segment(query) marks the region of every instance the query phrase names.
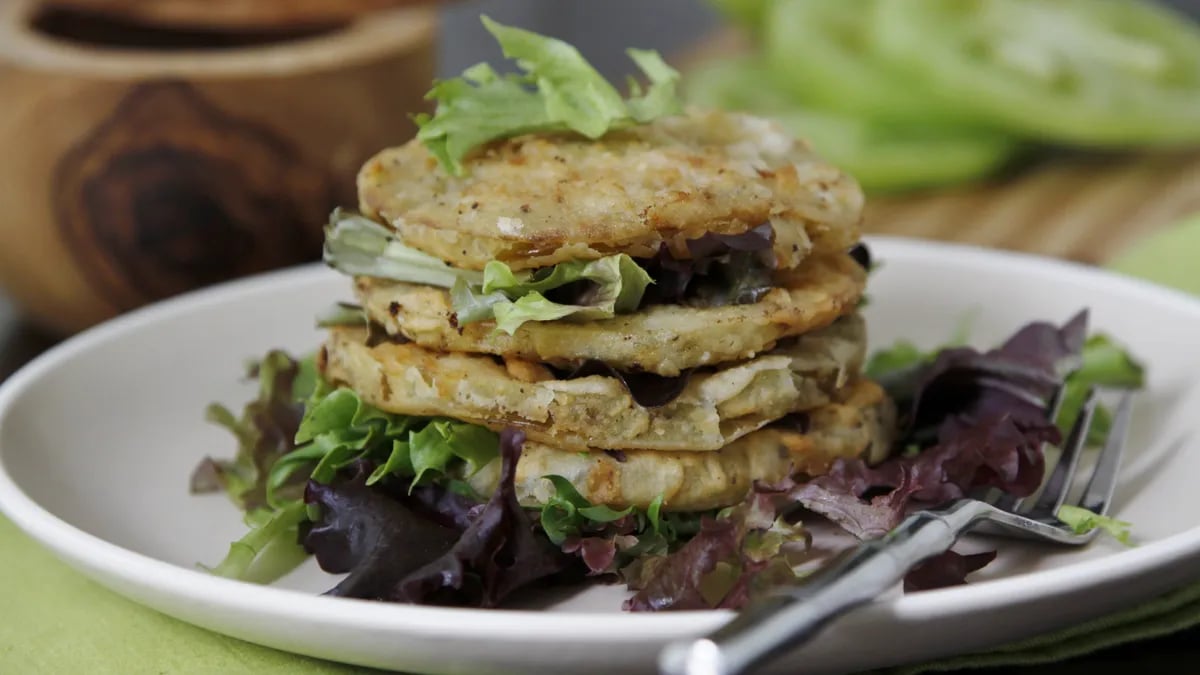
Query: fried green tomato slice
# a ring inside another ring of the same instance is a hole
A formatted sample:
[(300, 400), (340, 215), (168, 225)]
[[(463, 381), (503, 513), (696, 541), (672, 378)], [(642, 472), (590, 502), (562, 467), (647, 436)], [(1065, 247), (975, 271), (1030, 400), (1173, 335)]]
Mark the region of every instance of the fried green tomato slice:
[(778, 273), (778, 285), (755, 303), (705, 308), (673, 305), (657, 305), (611, 319), (581, 322), (565, 320), (525, 323), (511, 335), (495, 329), (494, 321), (458, 325), (448, 290), (433, 287), (358, 276), (355, 281), (356, 293), (370, 319), (383, 326), (390, 335), (402, 336), (427, 349), (450, 352), (484, 353), (566, 367), (582, 361), (599, 360), (617, 369), (673, 376), (692, 368), (750, 358), (773, 348), (778, 341), (827, 326), (839, 317), (853, 311), (862, 295), (867, 275), (850, 256), (842, 253), (814, 257), (796, 269)]
[(811, 409), (829, 403), (836, 391), (858, 375), (864, 358), (866, 333), (862, 317), (851, 315), (822, 330), (800, 336), (750, 360), (692, 373), (678, 395), (660, 407), (641, 406), (621, 379), (605, 374), (561, 380), (539, 363), (501, 360), (493, 356), (435, 352), (410, 343), (383, 342), (376, 345), (365, 328), (333, 328), (322, 350), (321, 367), (327, 380), (353, 389), (366, 402), (385, 411), (405, 415), (453, 418), (495, 429), (514, 427), (523, 429), (530, 440), (577, 452), (588, 448), (714, 451), (788, 413)]
[(490, 144), (468, 156), (463, 177), (445, 173), (417, 140), (379, 153), (365, 164), (357, 177), (361, 213), (393, 228), (403, 243), (464, 269), (479, 270), (492, 260), (502, 261), (515, 271), (624, 253), (634, 257), (653, 257), (665, 243), (677, 259), (691, 256), (686, 242), (709, 233), (740, 234), (768, 222), (774, 227), (774, 249), (780, 267), (795, 267), (811, 251), (845, 251), (859, 239), (863, 196), (855, 180), (822, 160), (773, 121), (742, 114), (697, 110), (612, 132), (595, 141), (568, 134), (522, 136)]
[[(515, 483), (519, 501), (528, 507), (547, 503), (554, 493), (554, 486), (542, 477), (553, 474), (566, 478), (590, 502), (619, 509), (634, 506), (645, 509), (660, 495), (664, 511), (693, 511), (719, 508), (741, 502), (755, 480), (775, 482), (789, 476), (815, 476), (826, 472), (836, 458), (863, 457), (873, 462), (884, 458), (890, 446), (895, 422), (895, 408), (878, 384), (860, 378), (837, 392), (834, 401), (808, 412), (799, 426), (780, 423), (749, 433), (717, 451), (707, 452), (631, 450), (620, 452), (591, 451), (580, 453), (534, 442), (526, 443), (517, 467)], [(490, 494), (498, 479), (498, 464), (493, 462), (466, 479), (480, 494)]]

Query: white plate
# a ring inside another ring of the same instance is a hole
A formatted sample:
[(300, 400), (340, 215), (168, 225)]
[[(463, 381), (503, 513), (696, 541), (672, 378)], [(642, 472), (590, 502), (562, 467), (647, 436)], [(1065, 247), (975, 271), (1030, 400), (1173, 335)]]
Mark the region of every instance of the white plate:
[[(222, 633), (286, 650), (359, 664), (429, 673), (473, 672), (570, 673), (651, 672), (656, 651), (667, 639), (709, 631), (729, 618), (727, 613), (701, 612), (634, 615), (618, 613), (622, 594), (616, 587), (594, 587), (540, 610), (483, 611), (401, 606), (316, 596), (331, 580), (309, 565), (270, 588), (212, 577), (195, 569), (195, 562), (215, 563), (243, 529), (235, 509), (222, 496), (188, 496), (188, 473), (203, 455), (227, 456), (234, 449), (231, 436), (202, 420), (203, 408), (213, 399), (237, 406), (251, 396), (251, 385), (237, 382), (243, 361), (276, 346), (303, 353), (318, 345), (311, 317), (331, 301), (349, 298), (348, 281), (318, 266), (277, 273), (203, 291), (131, 314), (68, 341), (36, 360), (0, 387), (0, 508), (22, 528), (82, 572), (124, 595), (173, 616)], [(1034, 634), (1129, 605), (1192, 579), (1200, 554), (1200, 449), (1191, 431), (1199, 395), (1188, 394), (1200, 370), (1200, 302), (1162, 288), (1070, 264), (1012, 254), (899, 240), (876, 240), (873, 251), (884, 264), (871, 280), (868, 316), (875, 346), (903, 336), (929, 346), (948, 338), (963, 315), (977, 309), (973, 338), (989, 345), (1031, 319), (1065, 320), (1082, 306), (1091, 306), (1094, 325), (1116, 335), (1149, 364), (1150, 386), (1140, 399), (1116, 514), (1135, 523), (1140, 546), (1128, 550), (1103, 538), (1083, 550), (1005, 543), (1001, 558), (967, 587), (885, 598), (847, 616), (786, 663), (827, 671), (846, 671), (967, 651)]]

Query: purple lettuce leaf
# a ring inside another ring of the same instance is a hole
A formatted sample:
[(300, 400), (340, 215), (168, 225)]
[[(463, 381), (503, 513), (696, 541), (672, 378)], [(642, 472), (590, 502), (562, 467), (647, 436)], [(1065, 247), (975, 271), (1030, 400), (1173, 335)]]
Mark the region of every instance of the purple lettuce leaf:
[[(656, 304), (680, 304), (692, 306), (712, 306), (753, 303), (773, 287), (772, 275), (776, 265), (773, 249), (774, 230), (768, 222), (742, 233), (734, 235), (709, 233), (686, 242), (689, 258), (676, 258), (665, 243), (652, 258), (637, 258), (636, 262), (653, 281), (642, 294), (637, 309)], [(593, 281), (581, 279), (543, 290), (544, 297), (553, 302), (566, 305), (593, 305), (602, 287)], [(535, 272), (535, 277), (550, 277), (552, 267)]]
[(311, 479), (307, 484), (305, 502), (320, 507), (320, 519), (314, 523), (304, 540), (305, 549), (315, 555), (320, 567), (327, 572), (337, 574), (350, 573), (330, 591), (328, 595), (381, 600), (400, 579), (443, 554), (460, 538), (461, 530), (441, 524), (416, 512), (384, 491), (365, 484), (374, 467), (368, 461), (360, 461), (351, 467), (348, 477), (344, 475), (327, 485)]
[(515, 468), (524, 436), (519, 432), (505, 431), (501, 436), (502, 468), (498, 488), (486, 504), (480, 504), (440, 486), (415, 486), (403, 480), (367, 487), (366, 481), (374, 467), (367, 461), (358, 461), (329, 485), (309, 480), (305, 502), (318, 508), (320, 514), (304, 539), (305, 548), (316, 556), (322, 570), (349, 575), (329, 591), (330, 595), (420, 604), (442, 604), (493, 607), (518, 588), (565, 570), (575, 560), (559, 551), (538, 531), (516, 500), (514, 485)]
[(454, 528), (460, 531), (467, 529), (484, 507), (484, 503), (478, 500), (448, 489), (446, 485), (439, 483), (413, 485), (407, 481), (393, 480), (385, 482), (384, 486), (394, 498), (399, 500), (411, 509), (444, 526)]
[(864, 270), (871, 271), (875, 265), (872, 255), (869, 248), (865, 243), (860, 242), (849, 249), (848, 253)]
[(618, 549), (618, 537), (630, 535), (615, 535), (611, 537), (597, 536), (573, 537), (564, 541), (561, 548), (564, 554), (577, 554), (587, 567), (589, 576), (597, 576), (615, 571)]
[(507, 429), (501, 435), (502, 470), (498, 487), (486, 505), (450, 549), (434, 560), (407, 575), (391, 588), (384, 599), (400, 602), (427, 604), (446, 604), (494, 607), (515, 590), (565, 570), (573, 563), (573, 558), (564, 554), (541, 533), (536, 531), (532, 521), (517, 501), (514, 485), (516, 466), (524, 440), (524, 432)]
[(676, 376), (665, 376), (647, 372), (635, 372), (619, 370), (599, 360), (588, 360), (568, 371), (558, 371), (561, 379), (571, 379), (599, 375), (618, 379), (638, 404), (647, 408), (661, 407), (676, 399), (687, 386), (693, 371), (689, 369)]
[[(204, 458), (193, 471), (190, 488), (194, 494), (224, 489), (244, 512), (267, 506), (266, 493), (266, 479), (275, 461), (297, 448), (294, 439), (304, 412), (303, 400), (308, 396), (314, 384), (315, 372), (311, 359), (298, 360), (281, 351), (273, 350), (250, 368), (249, 377), (259, 379), (259, 393), (257, 398), (246, 405), (239, 418), (223, 406), (213, 403), (207, 410), (207, 419), (228, 429), (238, 439), (238, 451), (233, 459)], [(298, 476), (280, 488), (281, 493), (298, 497), (304, 488), (304, 477)]]
[(657, 304), (677, 304), (706, 307), (757, 302), (773, 285), (772, 279), (775, 263), (773, 251), (774, 232), (770, 223), (766, 223), (738, 235), (707, 234), (687, 242), (690, 258), (684, 259), (675, 258), (664, 244), (653, 258), (639, 260), (639, 264), (646, 270), (654, 281), (643, 295), (641, 307)]
[(1046, 411), (1048, 401), (1081, 351), (1086, 331), (1086, 313), (1081, 313), (1061, 328), (1045, 323), (1032, 323), (1022, 328), (1000, 347), (984, 353), (968, 348), (945, 349), (932, 362), (889, 384), (898, 404), (906, 406), (905, 433), (898, 447), (924, 447), (919, 453), (892, 458), (872, 468), (859, 459), (836, 461), (829, 473), (797, 487), (792, 496), (809, 510), (825, 516), (860, 538), (872, 538), (890, 531), (911, 510), (930, 507), (986, 487), (995, 487), (1017, 496), (1027, 496), (1037, 489), (1044, 474), (1043, 443), (1059, 443), (1062, 435)]
[(796, 582), (792, 566), (798, 553), (802, 556), (809, 552), (810, 539), (807, 532), (797, 524), (790, 524), (783, 516), (792, 504), (789, 493), (795, 486), (790, 480), (778, 485), (755, 484), (751, 494), (743, 503), (714, 518), (703, 518), (699, 532), (680, 548), (670, 554), (644, 557), (621, 571), (627, 585), (637, 593), (625, 602), (624, 608), (631, 611), (654, 611), (723, 608), (738, 609), (765, 588)]
[(986, 566), (996, 558), (997, 552), (993, 551), (965, 555), (949, 550), (917, 565), (906, 576), (903, 583), (904, 592), (911, 592), (936, 589), (967, 584), (965, 576)]
[(700, 532), (675, 552), (655, 560), (643, 560), (635, 576), (631, 576), (626, 583), (638, 592), (625, 603), (624, 609), (631, 611), (648, 611), (709, 609), (715, 607), (723, 597), (714, 602), (702, 592), (706, 578), (715, 571), (720, 563), (740, 562), (740, 547), (744, 533), (733, 519), (710, 519), (703, 520)]
[(968, 347), (947, 348), (938, 352), (933, 361), (911, 370), (903, 380), (886, 382), (889, 393), (898, 406), (907, 410), (906, 421), (911, 433), (950, 417), (964, 416), (969, 423), (972, 414), (979, 414), (990, 409), (1010, 409), (1018, 414), (1028, 413), (1044, 418), (1045, 403), (1062, 382), (1068, 371), (1079, 365), (1087, 329), (1087, 314), (1084, 310), (1060, 328), (1046, 322), (1033, 322), (1021, 328), (998, 348), (983, 353)]

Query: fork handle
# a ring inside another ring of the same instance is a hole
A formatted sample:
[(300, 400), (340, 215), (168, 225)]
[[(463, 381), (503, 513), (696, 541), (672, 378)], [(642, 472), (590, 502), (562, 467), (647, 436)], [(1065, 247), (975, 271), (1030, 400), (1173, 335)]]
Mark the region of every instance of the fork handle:
[(812, 580), (799, 587), (788, 588), (752, 603), (727, 624), (708, 637), (670, 643), (659, 655), (659, 670), (664, 675), (735, 675), (747, 672), (767, 659), (804, 643), (813, 637), (831, 620), (892, 588), (912, 568), (923, 560), (948, 550), (963, 533), (988, 513), (988, 506), (976, 500), (962, 500), (940, 510), (923, 511), (909, 517), (884, 537), (865, 542), (816, 574)]

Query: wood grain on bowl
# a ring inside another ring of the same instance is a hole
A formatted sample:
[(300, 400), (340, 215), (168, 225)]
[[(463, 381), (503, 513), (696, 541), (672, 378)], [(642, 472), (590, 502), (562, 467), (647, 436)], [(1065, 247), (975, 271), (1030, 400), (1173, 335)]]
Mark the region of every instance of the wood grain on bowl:
[(297, 144), (270, 126), (240, 118), (212, 103), (194, 86), (182, 79), (141, 82), (127, 91), (109, 117), (59, 159), (52, 176), (52, 199), (66, 248), (95, 290), (120, 311), (229, 278), (309, 259), (322, 245), (320, 228), (299, 226), (346, 199), (345, 190), (334, 190), (335, 178), (322, 163), (308, 161)]
[(317, 31), (281, 32), (208, 43), (137, 40), (125, 44), (109, 41), (111, 25), (77, 22), (46, 21), (45, 9), (32, 0), (0, 2), (0, 90), (5, 93), (0, 122), (0, 285), (37, 323), (57, 333), (69, 333), (146, 303), (232, 277), (320, 258), (322, 228), (332, 207), (356, 203), (354, 179), (361, 162), (381, 148), (407, 140), (415, 130), (407, 113), (424, 108), (423, 96), (434, 74), (435, 14), (426, 8), (392, 10)]
[(45, 6), (156, 25), (235, 28), (243, 29), (262, 28), (274, 29), (285, 26), (319, 25), (342, 22), (366, 13), (404, 6), (428, 4), (430, 0), (44, 0)]

